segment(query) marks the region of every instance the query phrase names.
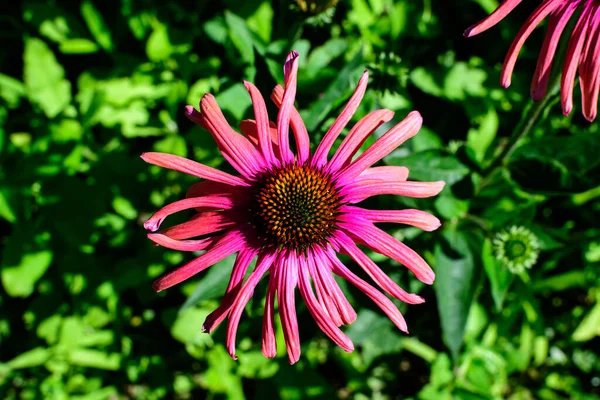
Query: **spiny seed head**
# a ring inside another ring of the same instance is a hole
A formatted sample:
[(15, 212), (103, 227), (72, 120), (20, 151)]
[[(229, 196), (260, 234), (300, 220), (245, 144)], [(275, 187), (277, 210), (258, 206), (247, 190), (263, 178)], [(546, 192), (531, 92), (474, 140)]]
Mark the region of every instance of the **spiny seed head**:
[(336, 220), (341, 204), (338, 192), (328, 176), (319, 170), (306, 166), (293, 165), (271, 171), (260, 185), (255, 197), (255, 206), (253, 207), (254, 221), (259, 236), (268, 243), (286, 247), (292, 249), (303, 250), (312, 245), (325, 241), (335, 228)]

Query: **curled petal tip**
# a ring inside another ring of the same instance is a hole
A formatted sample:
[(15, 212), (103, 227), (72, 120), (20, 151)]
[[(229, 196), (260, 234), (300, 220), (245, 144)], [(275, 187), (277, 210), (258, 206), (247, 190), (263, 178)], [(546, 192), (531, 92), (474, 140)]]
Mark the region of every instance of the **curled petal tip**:
[(189, 105), (186, 105), (184, 109), (184, 112), (189, 115), (193, 114), (195, 110), (193, 106)]
[(589, 122), (593, 122), (595, 120), (596, 116), (596, 112), (589, 113), (585, 113), (584, 111), (584, 118)]
[(291, 61), (299, 57), (299, 53), (295, 50), (291, 50), (287, 57), (286, 62)]
[(163, 286), (161, 282), (161, 280), (160, 278), (153, 282), (152, 287), (153, 290), (158, 293), (158, 292), (162, 292), (160, 291), (164, 290)]
[(472, 26), (468, 28), (463, 32), (463, 36), (466, 38), (468, 38), (474, 36), (474, 34), (472, 34), (473, 30), (474, 27)]
[(154, 232), (158, 230), (161, 222), (162, 222), (162, 220), (158, 220), (158, 221), (151, 218), (145, 222), (143, 226), (147, 230)]
[(511, 85), (511, 81), (510, 77), (508, 77), (506, 78), (501, 80), (501, 86), (506, 89), (507, 88)]

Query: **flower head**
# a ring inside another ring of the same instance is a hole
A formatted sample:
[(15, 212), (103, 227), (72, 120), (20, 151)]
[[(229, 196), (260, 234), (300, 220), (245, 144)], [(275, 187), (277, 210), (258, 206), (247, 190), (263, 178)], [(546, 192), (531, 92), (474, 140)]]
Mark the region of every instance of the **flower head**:
[[(155, 281), (153, 289), (160, 291), (182, 282), (228, 256), (237, 253), (230, 281), (220, 306), (207, 317), (202, 329), (211, 332), (227, 317), (227, 349), (234, 359), (236, 331), (243, 311), (263, 275), (269, 275), (263, 323), (262, 352), (267, 357), (275, 357), (274, 304), (276, 297), (289, 359), (292, 364), (299, 359), (300, 345), (295, 305), (295, 291), (297, 286), (308, 309), (323, 332), (345, 351), (353, 351), (353, 343), (338, 327), (355, 321), (357, 315), (333, 277), (335, 273), (361, 290), (383, 310), (400, 330), (407, 331), (404, 318), (388, 297), (356, 275), (339, 260), (337, 253), (347, 253), (381, 289), (393, 297), (410, 304), (423, 303), (422, 297), (406, 292), (387, 276), (356, 244), (361, 245), (392, 258), (404, 265), (421, 281), (431, 285), (434, 279), (434, 272), (419, 255), (398, 240), (376, 227), (376, 223), (398, 223), (412, 225), (428, 231), (436, 229), (441, 224), (437, 218), (421, 210), (369, 210), (354, 205), (379, 193), (421, 198), (433, 196), (442, 190), (444, 182), (407, 182), (408, 170), (401, 166), (372, 166), (419, 131), (422, 119), (418, 112), (413, 112), (381, 137), (358, 157), (354, 157), (368, 136), (393, 117), (393, 112), (386, 110), (373, 111), (354, 125), (332, 157), (328, 157), (332, 145), (353, 116), (365, 92), (368, 76), (365, 71), (347, 105), (312, 154), (306, 127), (294, 105), (299, 54), (291, 52), (284, 65), (285, 87), (276, 86), (271, 97), (279, 108), (276, 124), (270, 123), (263, 97), (252, 83), (244, 83), (253, 101), (255, 120), (241, 121), (242, 136), (230, 127), (212, 95), (207, 94), (200, 100), (200, 111), (186, 106), (187, 117), (210, 132), (224, 157), (239, 175), (232, 175), (181, 157), (159, 153), (146, 153), (141, 156), (146, 162), (186, 173), (204, 179), (190, 188), (185, 199), (169, 204), (150, 217), (144, 225), (151, 240), (164, 247), (185, 251), (205, 251), (200, 256)], [(194, 208), (198, 212), (186, 222), (158, 231), (165, 218), (174, 213)], [(247, 270), (253, 258), (257, 258), (256, 266), (245, 281)], [(290, 149), (290, 126), (295, 140), (296, 155)]]
[(539, 243), (537, 237), (530, 231), (522, 226), (511, 226), (509, 229), (496, 234), (493, 242), (496, 259), (500, 261), (512, 272), (517, 274), (525, 271), (525, 269), (530, 269), (537, 261), (539, 254)]
[[(583, 116), (591, 122), (596, 118), (600, 86), (600, 2), (596, 0), (544, 0), (529, 17), (515, 38), (505, 59), (501, 74), (501, 83), (504, 88), (510, 86), (512, 73), (519, 53), (530, 34), (545, 18), (549, 17), (548, 30), (538, 60), (531, 86), (531, 95), (534, 100), (540, 100), (545, 96), (550, 75), (552, 63), (562, 34), (570, 19), (576, 14), (577, 21), (569, 39), (561, 80), (561, 102), (564, 115), (568, 115), (573, 107), (573, 91), (575, 79), (579, 75), (582, 98)], [(465, 31), (465, 36), (470, 37), (478, 34), (492, 27), (509, 14), (523, 0), (506, 0), (489, 16)]]

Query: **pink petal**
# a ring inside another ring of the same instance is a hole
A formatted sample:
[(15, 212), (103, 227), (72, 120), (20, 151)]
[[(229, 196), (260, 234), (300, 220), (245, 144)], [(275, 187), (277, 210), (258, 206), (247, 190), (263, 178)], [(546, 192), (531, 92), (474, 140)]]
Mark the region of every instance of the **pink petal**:
[(309, 255), (306, 261), (306, 266), (309, 270), (311, 276), (316, 290), (319, 303), (322, 309), (337, 327), (342, 326), (345, 322), (342, 318), (339, 312), (334, 298), (330, 296), (318, 272), (316, 271), (312, 254), (308, 253)]
[(215, 140), (224, 158), (241, 174), (245, 177), (251, 179), (265, 167), (266, 163), (264, 159), (261, 155), (247, 139), (233, 130), (226, 120), (214, 97), (210, 94), (205, 94), (200, 101), (200, 118), (204, 126), (211, 134)]
[(340, 195), (344, 197), (344, 201), (348, 203), (357, 203), (362, 201), (367, 198), (377, 195), (392, 195), (416, 198), (425, 198), (435, 196), (444, 188), (445, 182), (441, 181), (433, 182), (390, 182), (368, 181), (355, 183), (346, 186), (340, 191)]
[(141, 154), (141, 158), (145, 161), (151, 164), (185, 173), (190, 175), (209, 180), (235, 186), (249, 186), (250, 184), (240, 178), (185, 158), (174, 155), (164, 153), (149, 152)]
[[(318, 277), (316, 282), (322, 282), (322, 286), (325, 293), (334, 303), (343, 323), (346, 324), (350, 324), (356, 320), (357, 314), (350, 304), (336, 281), (332, 275), (331, 264), (327, 256), (319, 251), (313, 251), (313, 262), (309, 257), (309, 268), (312, 277)], [(331, 315), (333, 310), (328, 309)]]
[[(298, 164), (304, 164), (310, 155), (310, 142), (307, 129), (299, 113), (295, 107), (292, 107), (291, 112), (291, 126), (295, 137), (297, 152)], [(284, 89), (278, 84), (272, 91), (271, 98), (277, 107), (281, 107), (283, 99)]]
[(353, 215), (357, 215), (368, 220), (373, 223), (399, 223), (414, 226), (426, 231), (432, 231), (440, 227), (441, 223), (438, 218), (426, 212), (415, 209), (393, 210), (368, 210), (353, 206), (343, 206), (341, 212)]
[(223, 235), (215, 245), (209, 250), (200, 256), (175, 270), (162, 276), (153, 283), (153, 290), (159, 292), (175, 285), (187, 279), (211, 266), (230, 255), (238, 251), (245, 246), (245, 241), (243, 235), (238, 231), (231, 231)]
[(505, 0), (495, 11), (486, 18), (474, 25), (468, 28), (464, 33), (464, 37), (471, 37), (476, 35), (492, 27), (507, 16), (522, 0)]
[(248, 267), (258, 252), (257, 250), (248, 248), (242, 248), (237, 255), (236, 259), (225, 294), (218, 308), (208, 315), (202, 327), (203, 332), (212, 333), (227, 316), (240, 290)]
[(233, 199), (226, 197), (217, 197), (207, 196), (205, 197), (188, 198), (174, 202), (162, 208), (150, 217), (144, 224), (144, 228), (153, 232), (158, 230), (165, 218), (174, 213), (188, 209), (201, 207), (202, 208), (223, 209), (227, 209), (231, 208), (233, 204)]
[(258, 144), (260, 150), (267, 163), (274, 164), (276, 161), (271, 142), (269, 120), (268, 114), (265, 102), (260, 92), (252, 83), (244, 81), (244, 84), (250, 95), (252, 100), (256, 121)]
[(341, 185), (351, 182), (366, 169), (383, 158), (395, 149), (405, 141), (417, 134), (422, 124), (422, 117), (417, 111), (413, 111), (401, 122), (388, 131), (366, 150), (354, 161), (338, 173), (338, 182)]
[(234, 301), (230, 311), (227, 329), (226, 340), (227, 349), (229, 353), (234, 360), (237, 359), (235, 345), (237, 329), (241, 318), (241, 315), (245, 307), (252, 295), (256, 286), (264, 274), (271, 266), (275, 257), (275, 253), (263, 253), (260, 254), (255, 268), (241, 288)]
[[(239, 127), (241, 132), (248, 137), (252, 144), (258, 147), (258, 133), (256, 124), (256, 120), (241, 120)], [(269, 139), (271, 143), (273, 150), (278, 152), (278, 137), (276, 124), (275, 126), (273, 122), (269, 122)], [(279, 161), (276, 158), (275, 161)]]
[(310, 282), (310, 277), (308, 271), (308, 267), (305, 258), (301, 256), (300, 258), (299, 273), (299, 286), (300, 292), (306, 304), (309, 311), (315, 320), (320, 329), (336, 344), (347, 352), (352, 352), (354, 349), (352, 342), (331, 320), (323, 311), (314, 294)]
[(577, 8), (579, 4), (578, 2), (569, 2), (556, 9), (551, 15), (546, 36), (541, 50), (539, 55), (535, 72), (531, 86), (531, 96), (535, 101), (539, 101), (545, 96), (552, 67), (552, 62), (563, 31), (572, 15)]
[(354, 92), (343, 111), (342, 111), (328, 131), (324, 136), (317, 148), (312, 159), (312, 166), (319, 168), (323, 166), (327, 161), (328, 154), (334, 142), (350, 120), (356, 111), (365, 93), (368, 81), (368, 71), (365, 71), (360, 79)]
[(400, 166), (382, 166), (378, 167), (374, 167), (364, 170), (352, 183), (357, 183), (359, 182), (364, 184), (373, 183), (398, 182), (406, 181), (409, 174), (408, 168)]
[(299, 55), (296, 51), (292, 51), (288, 56), (284, 65), (285, 89), (281, 107), (278, 114), (277, 123), (277, 128), (279, 136), (279, 141), (280, 159), (284, 165), (289, 165), (295, 160), (289, 146), (289, 130), (290, 118), (296, 93), (296, 89), (298, 65), (298, 59)]
[(392, 111), (385, 109), (381, 109), (372, 112), (358, 121), (344, 139), (342, 143), (337, 150), (328, 165), (327, 168), (330, 173), (335, 173), (341, 168), (348, 164), (367, 138), (369, 136), (384, 123), (392, 119), (394, 115)]
[(370, 224), (356, 216), (346, 215), (341, 215), (339, 225), (350, 237), (363, 243), (368, 247), (373, 250), (397, 261), (409, 269), (418, 279), (427, 284), (432, 284), (435, 278), (435, 274), (423, 258), (407, 246), (382, 230)]
[(581, 91), (582, 93), (582, 109), (584, 117), (591, 122), (595, 119), (597, 112), (597, 107), (600, 88), (600, 5), (595, 1), (596, 7), (594, 15), (590, 23), (589, 30), (590, 33), (587, 38), (586, 45), (579, 69)]
[(218, 238), (214, 237), (204, 239), (196, 240), (177, 240), (163, 234), (157, 233), (151, 233), (146, 236), (155, 243), (164, 247), (171, 249), (183, 251), (200, 251), (206, 249), (216, 242)]
[(514, 67), (520, 51), (526, 40), (536, 27), (554, 10), (565, 0), (545, 0), (530, 16), (524, 24), (516, 36), (506, 56), (501, 73), (501, 85), (506, 88), (511, 85), (511, 78)]
[(185, 239), (215, 233), (235, 225), (236, 223), (229, 213), (219, 211), (221, 212), (205, 212), (197, 214), (189, 220), (185, 222), (166, 229), (161, 232), (164, 235), (176, 240)]
[(389, 299), (370, 285), (352, 273), (333, 253), (330, 248), (326, 253), (332, 263), (333, 271), (338, 275), (345, 279), (360, 290), (379, 306), (382, 310), (399, 329), (406, 333), (408, 333), (407, 325), (401, 313)]
[(415, 294), (410, 294), (405, 291), (391, 279), (367, 256), (363, 253), (349, 237), (339, 230), (335, 237), (340, 246), (347, 254), (351, 256), (354, 261), (360, 265), (373, 281), (387, 293), (393, 297), (409, 304), (420, 304), (425, 301), (423, 298)]
[(578, 67), (581, 59), (581, 55), (586, 39), (589, 35), (589, 22), (593, 15), (594, 8), (591, 2), (585, 4), (569, 41), (561, 78), (561, 103), (564, 115), (568, 115), (571, 111), (573, 107), (573, 91), (574, 83)]
[(265, 303), (265, 307), (263, 316), (262, 335), (262, 345), (261, 347), (263, 355), (268, 358), (274, 358), (277, 350), (274, 323), (275, 325), (274, 316), (274, 303), (277, 286), (277, 279), (276, 270), (274, 267), (270, 273), (269, 281)]
[(282, 326), (289, 360), (290, 364), (297, 362), (300, 356), (300, 345), (298, 323), (296, 315), (295, 300), (294, 294), (298, 279), (298, 262), (297, 257), (294, 251), (280, 253), (282, 256), (279, 261), (277, 267), (278, 284), (277, 293), (277, 297)]

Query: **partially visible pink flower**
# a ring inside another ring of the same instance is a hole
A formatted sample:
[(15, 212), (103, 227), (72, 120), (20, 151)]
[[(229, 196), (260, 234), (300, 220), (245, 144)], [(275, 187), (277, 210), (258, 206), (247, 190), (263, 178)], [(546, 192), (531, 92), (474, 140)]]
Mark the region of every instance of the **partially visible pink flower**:
[[(284, 65), (285, 89), (277, 85), (271, 96), (279, 110), (276, 124), (270, 123), (263, 97), (252, 83), (244, 82), (254, 105), (255, 120), (244, 120), (240, 126), (243, 136), (234, 131), (227, 122), (213, 96), (207, 93), (200, 101), (200, 113), (190, 106), (186, 107), (186, 115), (211, 133), (224, 157), (239, 175), (232, 175), (181, 157), (160, 153), (145, 153), (141, 156), (146, 162), (186, 173), (205, 180), (190, 187), (186, 198), (168, 205), (156, 212), (144, 225), (149, 231), (156, 232), (166, 217), (179, 211), (194, 209), (198, 212), (188, 221), (149, 235), (153, 242), (168, 248), (185, 251), (204, 251), (200, 256), (155, 281), (154, 290), (161, 291), (186, 280), (232, 254), (237, 256), (226, 292), (219, 307), (207, 317), (202, 329), (210, 333), (227, 317), (227, 350), (235, 358), (236, 331), (243, 311), (263, 275), (269, 274), (263, 325), (262, 353), (268, 358), (276, 355), (274, 312), (276, 299), (290, 363), (296, 362), (300, 354), (300, 343), (295, 303), (296, 286), (321, 330), (348, 353), (354, 349), (352, 342), (338, 327), (354, 322), (357, 315), (333, 277), (335, 273), (362, 291), (383, 310), (400, 330), (407, 332), (406, 321), (390, 299), (351, 271), (339, 260), (337, 253), (347, 253), (380, 288), (390, 296), (410, 304), (423, 303), (422, 297), (404, 291), (367, 257), (357, 244), (385, 255), (404, 265), (421, 281), (431, 285), (436, 275), (418, 254), (390, 235), (376, 227), (376, 223), (396, 223), (412, 225), (430, 232), (440, 226), (439, 220), (426, 212), (411, 209), (399, 210), (367, 210), (354, 204), (375, 195), (387, 194), (420, 198), (434, 196), (442, 190), (444, 182), (410, 182), (407, 168), (391, 166), (373, 166), (406, 140), (417, 134), (423, 121), (418, 112), (412, 112), (358, 156), (354, 157), (368, 136), (393, 117), (393, 112), (386, 110), (373, 111), (354, 125), (334, 154), (330, 156), (332, 146), (357, 109), (366, 89), (368, 73), (364, 73), (347, 105), (311, 155), (308, 132), (294, 104), (299, 54), (291, 52)], [(296, 155), (292, 151), (290, 145), (290, 127), (295, 140)], [(256, 258), (256, 266), (244, 281), (250, 262)]]
[[(512, 73), (519, 53), (526, 40), (532, 32), (545, 18), (549, 17), (548, 30), (538, 60), (531, 87), (531, 97), (538, 102), (545, 96), (553, 60), (562, 34), (571, 17), (576, 14), (577, 22), (571, 34), (562, 73), (561, 86), (561, 102), (564, 115), (568, 115), (573, 108), (573, 91), (576, 75), (579, 75), (582, 98), (583, 116), (591, 122), (596, 118), (600, 83), (600, 0), (544, 0), (529, 17), (515, 38), (506, 57), (501, 73), (501, 85), (506, 88), (510, 85)], [(509, 14), (523, 0), (505, 0), (491, 15), (465, 31), (465, 37), (474, 36), (492, 27)]]

